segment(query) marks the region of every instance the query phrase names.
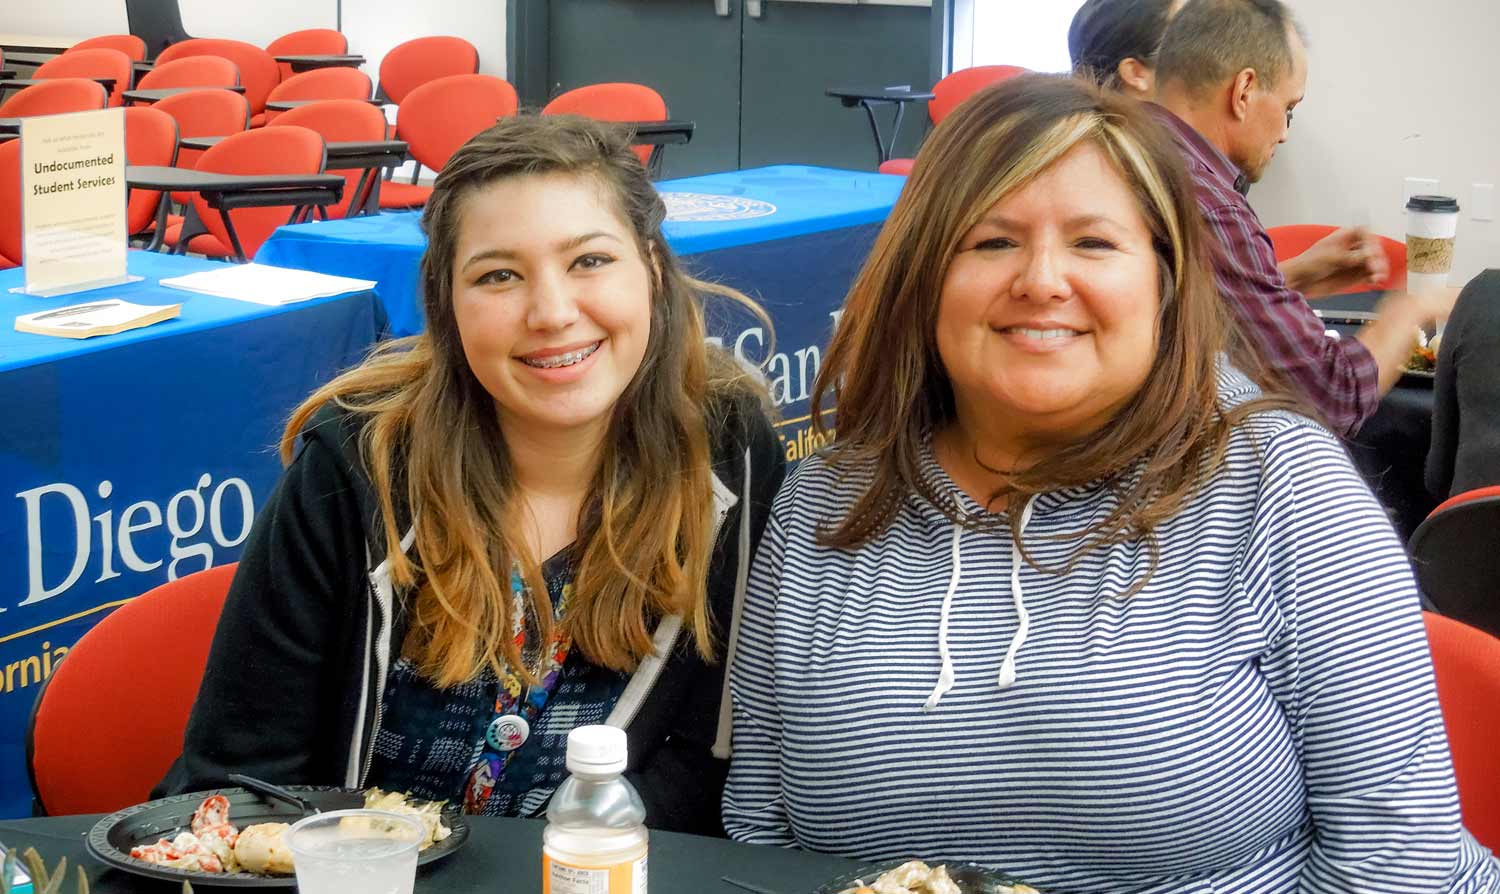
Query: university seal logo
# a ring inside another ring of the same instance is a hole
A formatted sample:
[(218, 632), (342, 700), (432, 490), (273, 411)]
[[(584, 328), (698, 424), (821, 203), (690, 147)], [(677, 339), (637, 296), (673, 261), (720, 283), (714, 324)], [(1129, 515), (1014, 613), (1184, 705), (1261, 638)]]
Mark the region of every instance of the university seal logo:
[(777, 207), (771, 203), (742, 197), (680, 192), (666, 192), (661, 194), (667, 209), (667, 220), (677, 222), (707, 222), (747, 220), (771, 215), (777, 212)]

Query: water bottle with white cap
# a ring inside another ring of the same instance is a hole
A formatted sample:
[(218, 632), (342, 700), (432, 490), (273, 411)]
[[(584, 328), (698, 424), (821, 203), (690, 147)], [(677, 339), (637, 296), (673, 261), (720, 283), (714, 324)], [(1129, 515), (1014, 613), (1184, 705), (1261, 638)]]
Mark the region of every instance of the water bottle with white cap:
[(558, 787), (547, 810), (548, 824), (543, 835), (543, 894), (647, 894), (647, 855), (648, 833), (644, 824), (645, 808), (638, 794), (622, 776), (626, 765), (627, 747), (625, 731), (612, 726), (590, 725), (573, 728), (568, 737), (566, 763), (571, 776)]

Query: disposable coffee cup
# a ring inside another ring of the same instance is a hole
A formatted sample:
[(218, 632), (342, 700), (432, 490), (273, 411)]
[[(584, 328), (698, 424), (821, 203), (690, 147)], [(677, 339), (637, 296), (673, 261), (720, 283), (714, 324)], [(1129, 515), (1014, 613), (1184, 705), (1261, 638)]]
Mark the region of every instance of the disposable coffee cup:
[(1452, 267), (1454, 247), (1459, 211), (1458, 202), (1452, 197), (1431, 195), (1416, 195), (1407, 202), (1407, 279), (1408, 291), (1419, 292), (1445, 287)]

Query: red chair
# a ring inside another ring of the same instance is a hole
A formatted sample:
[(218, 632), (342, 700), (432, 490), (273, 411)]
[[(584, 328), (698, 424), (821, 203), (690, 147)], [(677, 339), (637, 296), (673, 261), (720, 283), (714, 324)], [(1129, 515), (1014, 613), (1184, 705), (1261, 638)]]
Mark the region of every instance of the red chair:
[[(288, 126), (305, 127), (320, 134), (326, 142), (371, 142), (385, 140), (387, 123), (383, 111), (367, 102), (355, 100), (330, 100), (299, 107), (277, 115), (267, 127)], [(371, 191), (380, 179), (380, 171), (368, 169), (328, 170), (345, 177), (344, 198), (337, 206), (327, 206), (328, 217), (339, 218), (357, 214), (364, 205)]]
[(145, 61), (147, 48), (145, 41), (141, 38), (132, 34), (101, 35), (81, 41), (64, 51), (64, 55), (81, 50), (97, 48), (104, 48), (113, 49), (124, 53), (134, 62)]
[[(1326, 225), (1285, 225), (1267, 228), (1267, 232), (1271, 239), (1276, 260), (1283, 261), (1301, 254), (1318, 241), (1335, 231), (1337, 227)], [(1374, 289), (1404, 289), (1406, 285), (1407, 262), (1405, 243), (1379, 235), (1380, 242), (1391, 270), (1386, 279), (1375, 285)], [(1360, 286), (1351, 291), (1368, 291), (1372, 287)]]
[[(205, 88), (167, 97), (152, 106), (176, 119), (180, 137), (226, 136), (246, 130), (249, 122), (249, 105), (244, 97), (231, 91), (214, 88)], [(175, 166), (193, 170), (205, 150), (180, 148)], [(179, 205), (186, 205), (192, 200), (192, 193), (179, 191), (171, 195), (172, 201)], [(154, 250), (171, 238), (172, 228), (168, 226), (149, 246)], [(182, 218), (176, 217), (168, 223), (180, 224)]]
[(1500, 852), (1500, 640), (1482, 631), (1430, 612), (1424, 613), (1437, 690), (1449, 742), (1464, 825), (1479, 842), (1492, 851)]
[(239, 86), (240, 80), (238, 67), (226, 58), (214, 56), (197, 56), (182, 58), (159, 64), (141, 77), (137, 84), (137, 90), (191, 87), (216, 87), (225, 88)]
[(59, 78), (19, 90), (0, 105), (0, 118), (15, 118), (66, 113), (101, 109), (107, 106), (108, 94), (98, 82), (82, 78)]
[(1488, 486), (1458, 494), (1438, 505), (1413, 533), (1409, 546), (1419, 585), (1432, 606), (1445, 615), (1500, 637), (1500, 486)]
[[(606, 83), (580, 87), (561, 94), (546, 105), (541, 111), (542, 115), (573, 114), (604, 121), (627, 122), (667, 121), (668, 114), (665, 102), (659, 93), (647, 86), (631, 83)], [(633, 146), (643, 165), (648, 165), (657, 146)]]
[(380, 91), (392, 102), (401, 104), (415, 88), (439, 78), (454, 75), (478, 73), (479, 64), (477, 49), (470, 42), (458, 37), (434, 36), (413, 39), (397, 45), (383, 57), (379, 72)]
[(156, 587), (115, 610), (80, 638), (67, 653), (39, 693), (26, 738), (27, 764), (38, 802), (46, 813), (54, 815), (110, 812), (145, 801), (181, 751), (184, 731), (206, 664), (214, 632), (237, 565), (214, 567)]
[(101, 48), (70, 50), (39, 66), (33, 74), (33, 79), (80, 78), (111, 78), (115, 81), (107, 102), (112, 107), (122, 105), (121, 93), (130, 86), (132, 74), (131, 58), (117, 49)]
[(0, 143), (0, 269), (7, 269), (20, 265), (22, 258), (20, 140), (13, 140)]
[[(469, 74), (444, 77), (419, 86), (409, 94), (398, 111), (397, 138), (407, 142), (410, 155), (422, 165), (439, 172), (454, 152), (475, 135), (495, 124), (500, 117), (517, 114), (517, 96), (513, 87), (503, 79), (487, 75)], [(381, 186), (380, 208), (408, 208), (422, 206), (432, 191), (428, 186), (390, 181)]]
[[(953, 72), (938, 82), (933, 88), (934, 97), (928, 104), (929, 118), (935, 126), (965, 100), (984, 88), (1022, 74), (1028, 73), (1028, 69), (1007, 65), (990, 65), (974, 67)], [(909, 175), (915, 163), (915, 159), (891, 159), (879, 165), (879, 173)]]
[[(131, 107), (125, 109), (126, 163), (133, 165), (170, 166), (176, 162), (178, 151), (178, 123), (167, 112), (151, 107)], [(161, 192), (150, 190), (130, 189), (127, 206), (128, 233), (133, 234), (143, 233), (151, 229), (161, 202)]]
[[(228, 174), (315, 174), (324, 171), (324, 139), (317, 133), (305, 127), (279, 125), (231, 135), (204, 152), (197, 165), (197, 170)], [(192, 194), (192, 210), (207, 231), (205, 235), (190, 236), (187, 249), (213, 257), (230, 258), (242, 261), (251, 258), (277, 227), (288, 223), (296, 210), (291, 206), (241, 208), (232, 212), (233, 231), (238, 238), (240, 251), (236, 252), (229, 228), (220, 211), (213, 209), (201, 195)], [(178, 242), (185, 230), (179, 229)], [(169, 229), (168, 242), (174, 241)]]
[(272, 89), (280, 82), (281, 72), (273, 57), (263, 49), (242, 41), (211, 38), (194, 38), (171, 45), (159, 54), (156, 61), (160, 64), (182, 58), (205, 55), (218, 56), (229, 59), (238, 67), (246, 98), (250, 105), (252, 127), (261, 124), (266, 101)]
[[(368, 75), (354, 68), (335, 67), (312, 70), (295, 75), (279, 84), (272, 91), (267, 101), (288, 100), (367, 100), (371, 98), (372, 85)], [(265, 123), (272, 123), (282, 113), (267, 109)]]
[[(274, 57), (286, 55), (343, 55), (348, 53), (348, 40), (341, 32), (331, 29), (315, 28), (292, 32), (276, 39), (266, 46), (267, 53)], [(294, 75), (289, 63), (278, 63), (283, 81)]]

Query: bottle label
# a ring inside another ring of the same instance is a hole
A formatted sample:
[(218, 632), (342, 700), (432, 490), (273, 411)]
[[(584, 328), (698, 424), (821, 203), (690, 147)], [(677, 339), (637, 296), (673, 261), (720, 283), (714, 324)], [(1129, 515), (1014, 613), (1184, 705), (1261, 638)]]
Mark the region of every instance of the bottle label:
[(647, 856), (643, 853), (638, 859), (604, 866), (593, 866), (564, 862), (543, 853), (543, 894), (647, 894)]

